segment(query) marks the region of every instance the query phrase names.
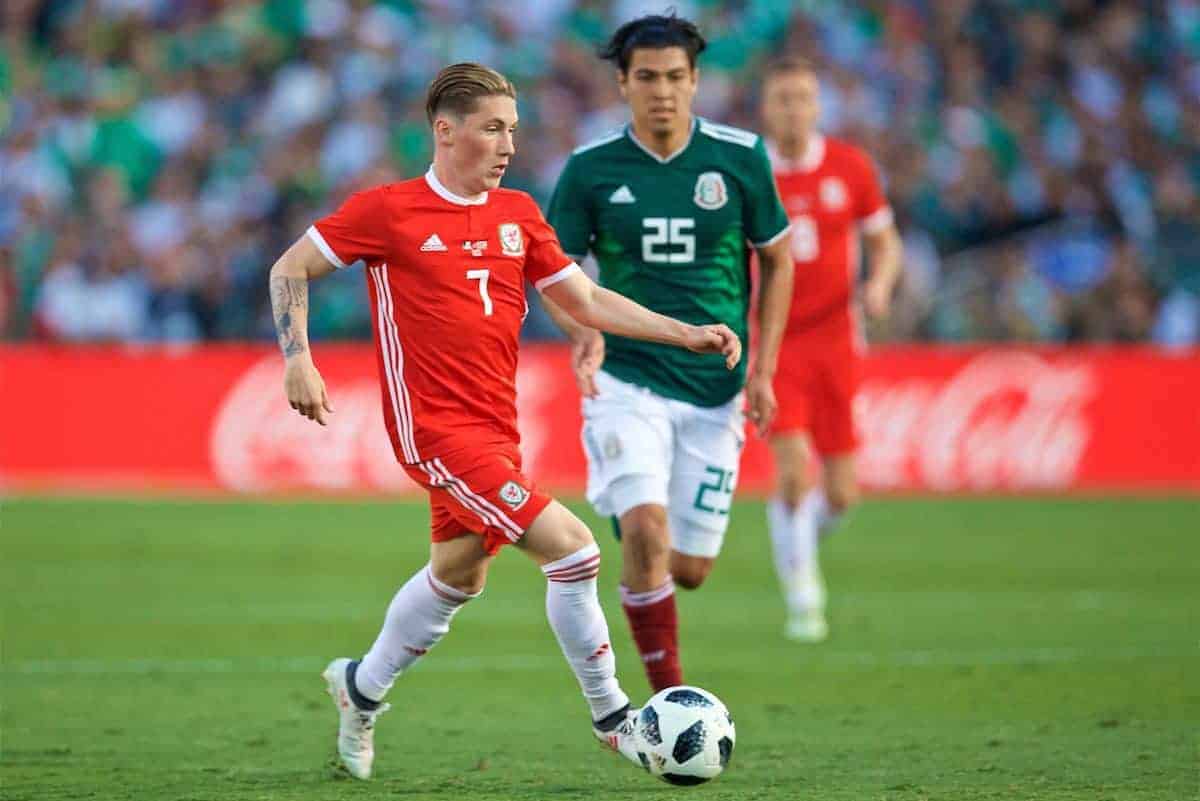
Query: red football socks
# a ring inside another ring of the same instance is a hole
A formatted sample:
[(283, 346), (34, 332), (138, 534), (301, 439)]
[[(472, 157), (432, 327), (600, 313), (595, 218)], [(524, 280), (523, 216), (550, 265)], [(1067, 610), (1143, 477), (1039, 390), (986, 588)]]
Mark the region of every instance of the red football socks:
[(665, 688), (682, 684), (683, 680), (679, 656), (677, 616), (673, 582), (669, 579), (661, 587), (645, 592), (636, 593), (621, 585), (622, 605), (644, 665), (649, 682), (655, 692)]

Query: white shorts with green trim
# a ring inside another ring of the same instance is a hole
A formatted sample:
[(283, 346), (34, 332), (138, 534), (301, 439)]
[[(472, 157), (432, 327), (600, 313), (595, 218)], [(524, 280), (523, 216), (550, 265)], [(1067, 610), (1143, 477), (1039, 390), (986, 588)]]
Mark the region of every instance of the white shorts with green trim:
[(730, 507), (745, 435), (742, 394), (719, 407), (702, 407), (663, 397), (648, 389), (618, 379), (602, 371), (596, 375), (597, 397), (583, 400), (583, 444), (588, 463), (587, 498), (600, 515), (619, 517), (636, 506), (649, 504), (667, 507), (673, 550), (693, 556), (715, 557), (720, 551), (728, 524)]

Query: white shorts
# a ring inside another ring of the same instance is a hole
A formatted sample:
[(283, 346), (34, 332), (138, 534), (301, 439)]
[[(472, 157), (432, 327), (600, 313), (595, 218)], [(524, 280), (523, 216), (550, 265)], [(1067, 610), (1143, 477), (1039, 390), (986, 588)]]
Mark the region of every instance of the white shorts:
[(673, 549), (686, 555), (714, 557), (719, 553), (728, 524), (730, 507), (745, 438), (742, 394), (718, 407), (701, 407), (668, 398), (600, 371), (596, 376), (597, 398), (583, 399), (583, 443), (588, 462), (587, 498), (600, 515), (619, 517), (636, 506), (649, 504), (667, 507)]

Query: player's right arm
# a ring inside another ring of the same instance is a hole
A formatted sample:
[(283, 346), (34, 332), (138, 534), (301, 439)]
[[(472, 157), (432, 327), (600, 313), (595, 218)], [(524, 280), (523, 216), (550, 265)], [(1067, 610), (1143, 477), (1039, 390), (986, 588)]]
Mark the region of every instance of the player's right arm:
[(692, 325), (652, 311), (621, 295), (598, 285), (581, 271), (577, 269), (567, 277), (543, 288), (542, 293), (580, 324), (604, 332), (624, 337), (668, 344), (701, 353), (719, 353), (725, 356), (727, 369), (733, 369), (741, 359), (742, 344), (736, 334), (724, 324)]
[(270, 297), (278, 341), (285, 359), (285, 391), (290, 405), (302, 415), (326, 426), (326, 413), (334, 411), (328, 399), (324, 382), (312, 361), (307, 332), (309, 282), (332, 272), (336, 269), (309, 236), (305, 235), (296, 241), (271, 268), (269, 281)]
[[(592, 215), (586, 186), (578, 159), (573, 157), (568, 160), (559, 178), (550, 202), (547, 217), (566, 253), (581, 264), (589, 248), (593, 229)], [(595, 329), (581, 324), (549, 298), (543, 295), (543, 307), (554, 322), (567, 337), (571, 345), (573, 374), (583, 397), (595, 397), (597, 393), (594, 378), (603, 363), (605, 352), (603, 336)]]
[(572, 370), (581, 394), (587, 398), (597, 397), (598, 391), (595, 382), (595, 374), (603, 364), (605, 353), (605, 346), (603, 337), (599, 331), (581, 324), (544, 294), (541, 299), (543, 307), (554, 322), (567, 337), (570, 344)]
[(313, 363), (307, 335), (308, 282), (359, 261), (374, 262), (385, 258), (388, 209), (385, 201), (386, 187), (378, 187), (351, 195), (334, 213), (317, 221), (283, 254), (270, 271), (270, 292), (274, 319), (280, 346), (286, 361), (284, 384), (289, 404), (300, 414), (326, 426), (326, 415), (332, 411), (323, 379)]

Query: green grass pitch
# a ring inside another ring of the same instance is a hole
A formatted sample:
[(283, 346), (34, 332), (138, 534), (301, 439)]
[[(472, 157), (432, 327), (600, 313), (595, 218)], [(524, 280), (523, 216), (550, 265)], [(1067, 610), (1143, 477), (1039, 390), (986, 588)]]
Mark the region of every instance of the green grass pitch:
[[(318, 674), (328, 658), (366, 650), (395, 588), (426, 560), (426, 511), (416, 503), (250, 503), (13, 499), (0, 506), (3, 635), (0, 797), (12, 801), (63, 799), (222, 801), (304, 799), (842, 799), (856, 801), (942, 799), (1196, 799), (1200, 792), (1200, 504), (1194, 499), (880, 499), (865, 504), (823, 548), (834, 636), (823, 646), (787, 644), (760, 502), (738, 504), (726, 548), (706, 588), (680, 597), (686, 678), (723, 696), (738, 724), (738, 746), (727, 774), (701, 788), (671, 788), (603, 751), (591, 740), (586, 710), (543, 617), (543, 577), (522, 555), (505, 550), (483, 595), (458, 617), (451, 635), (396, 685), (378, 729), (376, 778), (366, 784), (338, 777), (330, 768), (336, 717)], [(608, 527), (578, 506), (606, 553), (601, 586), (624, 684), (637, 702), (649, 694), (616, 597), (617, 551)]]

